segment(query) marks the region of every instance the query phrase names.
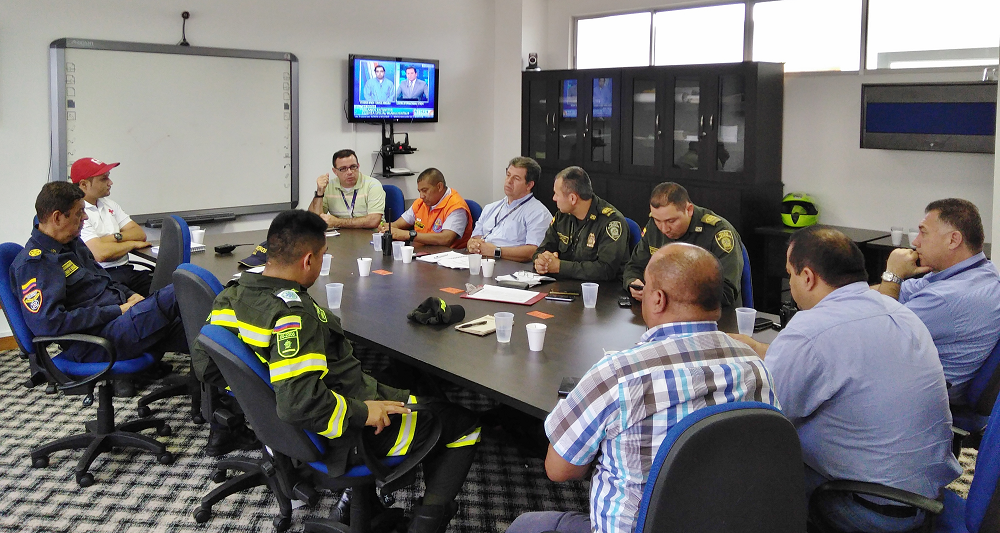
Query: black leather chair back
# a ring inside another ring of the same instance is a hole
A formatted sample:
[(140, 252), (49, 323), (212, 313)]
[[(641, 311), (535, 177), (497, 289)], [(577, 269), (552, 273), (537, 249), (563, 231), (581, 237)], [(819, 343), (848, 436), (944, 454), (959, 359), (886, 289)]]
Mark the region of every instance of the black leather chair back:
[(186, 223), (182, 218), (176, 215), (171, 215), (163, 219), (159, 249), (156, 260), (156, 266), (150, 286), (150, 293), (163, 288), (171, 283), (174, 270), (181, 264), (190, 262), (190, 232)]

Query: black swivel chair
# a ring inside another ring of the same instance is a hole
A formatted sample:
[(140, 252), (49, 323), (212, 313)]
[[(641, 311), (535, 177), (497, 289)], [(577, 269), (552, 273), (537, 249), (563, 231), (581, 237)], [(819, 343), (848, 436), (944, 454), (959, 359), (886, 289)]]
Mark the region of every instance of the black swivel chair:
[[(12, 262), (23, 248), (17, 243), (5, 243), (0, 246), (0, 300), (19, 348), (28, 356), (32, 375), (26, 384), (30, 387), (45, 383), (53, 384), (55, 389), (70, 395), (85, 395), (84, 405), (89, 406), (93, 401), (94, 388), (98, 389), (97, 396), (98, 410), (96, 419), (86, 422), (86, 432), (61, 438), (31, 449), (32, 467), (43, 468), (49, 465), (49, 454), (62, 450), (87, 448), (75, 467), (75, 479), (82, 488), (94, 484), (94, 477), (88, 468), (98, 456), (115, 448), (129, 447), (143, 449), (154, 453), (161, 464), (171, 464), (174, 458), (161, 442), (137, 432), (154, 428), (159, 436), (169, 436), (172, 430), (163, 420), (153, 419), (137, 420), (115, 424), (112, 379), (143, 371), (154, 363), (153, 355), (146, 354), (134, 359), (118, 361), (111, 342), (97, 336), (78, 334), (44, 337), (34, 337), (23, 318), (19, 288), (15, 288), (9, 273)], [(58, 355), (50, 357), (46, 349), (49, 344), (69, 341), (91, 343), (102, 347), (109, 355), (109, 362), (91, 363), (75, 363)]]
[[(405, 457), (375, 458), (368, 453), (362, 438), (357, 440), (358, 451), (366, 464), (353, 467), (340, 477), (330, 477), (323, 461), (326, 439), (288, 424), (277, 417), (275, 398), (268, 370), (250, 349), (234, 334), (220, 326), (205, 325), (198, 340), (219, 368), (262, 444), (263, 458), (257, 461), (221, 461), (213, 479), (222, 481), (228, 468), (245, 472), (212, 491), (193, 513), (198, 522), (206, 522), (211, 517), (211, 506), (228, 495), (251, 487), (266, 484), (279, 502), (280, 515), (274, 519), (274, 526), (281, 532), (290, 526), (291, 497), (313, 504), (316, 498), (314, 486), (335, 490), (352, 488), (350, 526), (323, 519), (307, 521), (306, 532), (364, 533), (373, 529), (381, 519), (393, 520), (397, 517), (388, 511), (375, 517), (375, 512), (380, 506), (375, 487), (385, 495), (414, 482), (415, 468), (438, 442), (441, 430), (440, 424), (434, 424), (431, 438)], [(408, 406), (416, 412), (421, 406)]]

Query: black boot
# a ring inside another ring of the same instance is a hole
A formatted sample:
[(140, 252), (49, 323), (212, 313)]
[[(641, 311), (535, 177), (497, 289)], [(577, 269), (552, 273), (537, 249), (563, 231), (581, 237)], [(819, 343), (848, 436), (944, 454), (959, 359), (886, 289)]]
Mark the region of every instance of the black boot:
[(218, 427), (213, 424), (210, 428), (210, 433), (205, 452), (208, 456), (215, 457), (227, 454), (236, 449), (245, 450), (253, 450), (260, 448), (260, 443), (253, 432), (244, 425), (237, 426), (236, 428), (231, 430), (224, 427)]
[(352, 488), (346, 488), (335, 507), (331, 511), (330, 518), (335, 521), (345, 525), (350, 525), (350, 511), (352, 492)]
[(459, 506), (455, 501), (447, 505), (419, 505), (413, 507), (413, 516), (408, 528), (408, 533), (444, 533), (451, 520), (457, 512)]

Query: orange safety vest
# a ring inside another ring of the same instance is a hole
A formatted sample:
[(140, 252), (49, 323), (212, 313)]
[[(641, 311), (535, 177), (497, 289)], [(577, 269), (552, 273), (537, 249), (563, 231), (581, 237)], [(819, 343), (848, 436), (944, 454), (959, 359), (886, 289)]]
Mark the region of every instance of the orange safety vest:
[(450, 246), (455, 249), (465, 248), (474, 227), (469, 209), (465, 201), (453, 188), (438, 204), (433, 210), (420, 199), (416, 199), (411, 206), (415, 216), (414, 228), (417, 233), (440, 233), (443, 228), (443, 223), (454, 210), (460, 209), (465, 211), (467, 222), (465, 232)]

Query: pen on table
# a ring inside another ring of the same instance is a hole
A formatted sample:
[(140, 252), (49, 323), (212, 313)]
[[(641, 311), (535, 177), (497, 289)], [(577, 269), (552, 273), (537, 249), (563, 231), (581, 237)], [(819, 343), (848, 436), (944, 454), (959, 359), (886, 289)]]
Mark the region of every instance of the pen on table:
[(553, 291), (549, 291), (549, 293), (548, 294), (556, 296), (579, 296), (579, 292), (573, 292)]
[(467, 328), (482, 325), (484, 325), (488, 322), (485, 320), (484, 320), (476, 322), (460, 325), (459, 328)]

